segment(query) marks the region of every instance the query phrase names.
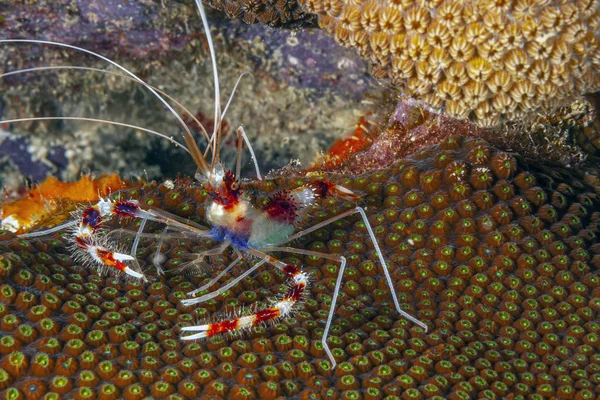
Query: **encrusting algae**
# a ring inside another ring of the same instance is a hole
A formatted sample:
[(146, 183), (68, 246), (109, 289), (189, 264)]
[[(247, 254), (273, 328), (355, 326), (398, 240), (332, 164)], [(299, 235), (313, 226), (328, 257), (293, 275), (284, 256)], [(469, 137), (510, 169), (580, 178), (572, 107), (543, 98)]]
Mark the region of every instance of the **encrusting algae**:
[(459, 135), (472, 138), (481, 138), (498, 148), (511, 151), (531, 159), (579, 168), (594, 164), (598, 160), (600, 145), (600, 121), (594, 116), (595, 106), (586, 101), (576, 101), (545, 116), (539, 115), (529, 122), (519, 121), (492, 128), (480, 128), (473, 124), (430, 111), (409, 102), (399, 101), (388, 121), (361, 117), (354, 131), (347, 139), (334, 142), (328, 152), (316, 157), (311, 168), (314, 171), (326, 170), (334, 173), (359, 175), (369, 171), (374, 171), (395, 161), (416, 153), (451, 136)]
[(299, 0), (306, 10), (319, 15), (319, 24), (341, 44), (354, 48), (374, 65), (374, 74), (379, 77), (387, 77), (410, 98), (418, 100), (453, 117), (463, 119), (467, 118), (484, 127), (497, 125), (501, 120), (518, 120), (539, 112), (548, 112), (584, 94), (600, 90), (600, 2), (593, 0), (562, 1), (556, 0), (444, 0), (424, 1), (402, 0)]
[[(592, 399), (600, 396), (600, 244), (600, 185), (597, 174), (534, 162), (500, 151), (481, 140), (450, 137), (382, 170), (357, 177), (331, 175), (331, 179), (363, 195), (363, 204), (384, 250), (403, 308), (429, 325), (428, 333), (396, 315), (362, 222), (341, 221), (301, 239), (303, 248), (344, 254), (349, 260), (329, 341), (338, 366), (333, 370), (319, 342), (339, 267), (325, 260), (297, 255), (284, 260), (302, 265), (314, 275), (310, 295), (292, 318), (259, 328), (239, 337), (219, 336), (189, 344), (179, 340), (179, 327), (214, 318), (287, 291), (284, 274), (267, 267), (200, 307), (185, 307), (180, 303), (188, 291), (211, 279), (215, 273), (186, 276), (172, 273), (195, 253), (212, 243), (169, 239), (161, 243), (167, 276), (153, 276), (152, 269), (157, 240), (142, 237), (137, 257), (154, 280), (148, 283), (101, 275), (75, 265), (61, 235), (24, 241), (6, 231), (2, 232), (0, 270), (0, 389), (2, 398), (18, 399), (55, 398), (139, 399), (149, 396), (156, 398), (319, 398), (410, 399), (433, 398), (526, 398), (533, 395), (563, 399)], [(179, 179), (173, 188), (153, 183), (117, 194), (201, 222), (207, 192), (190, 180)], [(302, 186), (306, 179), (296, 176), (246, 184), (265, 193)], [(356, 205), (331, 199), (312, 214), (313, 224)], [(211, 258), (212, 265), (225, 265), (232, 256), (225, 255)], [(162, 227), (149, 225), (146, 231), (160, 233)], [(123, 220), (119, 226), (128, 227), (132, 221)]]

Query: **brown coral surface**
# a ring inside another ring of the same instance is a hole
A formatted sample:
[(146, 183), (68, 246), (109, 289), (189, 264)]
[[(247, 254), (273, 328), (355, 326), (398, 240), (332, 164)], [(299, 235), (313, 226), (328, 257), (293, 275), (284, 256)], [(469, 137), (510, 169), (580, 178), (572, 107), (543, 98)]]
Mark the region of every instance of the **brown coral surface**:
[(375, 74), (387, 77), (410, 97), (420, 100), (434, 108), (444, 110), (447, 115), (459, 118), (469, 118), (481, 126), (494, 126), (502, 119), (517, 120), (534, 112), (551, 110), (581, 94), (597, 91), (600, 86), (600, 2), (596, 0), (561, 1), (557, 0), (441, 0), (423, 1), (401, 0), (300, 0), (308, 11), (318, 14), (320, 25), (343, 45), (355, 48), (375, 65)]
[[(156, 398), (349, 398), (505, 398), (510, 394), (519, 399), (535, 394), (541, 397), (592, 399), (600, 396), (600, 241), (598, 237), (600, 214), (598, 175), (529, 161), (495, 149), (482, 140), (449, 138), (381, 171), (360, 177), (331, 177), (363, 195), (363, 204), (385, 253), (403, 308), (429, 324), (428, 334), (398, 316), (394, 310), (372, 248), (366, 237), (365, 226), (358, 219), (342, 221), (302, 239), (296, 246), (346, 255), (348, 264), (329, 340), (339, 366), (333, 371), (319, 343), (339, 266), (313, 257), (286, 257), (287, 262), (302, 264), (314, 276), (308, 298), (292, 318), (237, 337), (217, 337), (195, 343), (180, 342), (178, 327), (223, 317), (225, 313), (261, 302), (286, 291), (284, 275), (266, 267), (214, 300), (190, 309), (179, 304), (185, 293), (210, 279), (232, 256), (228, 254), (209, 260), (213, 267), (200, 275), (173, 274), (195, 253), (213, 243), (168, 239), (161, 246), (167, 276), (157, 277), (152, 272), (157, 240), (144, 237), (136, 256), (154, 278), (148, 283), (102, 276), (72, 260), (65, 236), (22, 241), (3, 231), (0, 252), (0, 389), (2, 398), (57, 398), (140, 399), (150, 395)], [(154, 184), (120, 194), (201, 222), (207, 192), (182, 179), (174, 189)], [(256, 190), (257, 199), (274, 190), (302, 185), (304, 178), (277, 179), (248, 185)], [(310, 223), (315, 223), (355, 205), (333, 201), (315, 207)], [(162, 232), (162, 226), (147, 226), (148, 231)], [(132, 242), (131, 235), (123, 235), (122, 243)]]

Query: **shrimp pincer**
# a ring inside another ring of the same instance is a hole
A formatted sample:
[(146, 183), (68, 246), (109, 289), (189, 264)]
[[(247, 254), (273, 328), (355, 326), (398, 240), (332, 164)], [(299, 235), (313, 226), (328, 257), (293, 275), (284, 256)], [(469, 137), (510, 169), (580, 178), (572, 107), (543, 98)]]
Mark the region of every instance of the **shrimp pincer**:
[[(243, 147), (248, 147), (256, 172), (256, 180), (263, 181), (256, 158), (244, 129), (240, 126), (237, 130), (237, 156), (233, 170), (226, 169), (220, 158), (222, 122), (229, 103), (221, 112), (219, 83), (213, 44), (202, 3), (196, 0), (203, 23), (212, 61), (215, 92), (215, 109), (214, 128), (211, 136), (202, 128), (208, 143), (205, 151), (201, 150), (188, 127), (163, 96), (172, 99), (116, 63), (88, 50), (53, 42), (28, 41), (32, 43), (60, 46), (94, 55), (118, 68), (127, 75), (120, 75), (143, 86), (162, 102), (184, 127), (183, 135), (185, 144), (178, 143), (194, 160), (198, 171), (196, 176), (209, 195), (203, 206), (205, 222), (201, 225), (160, 209), (143, 206), (133, 199), (103, 199), (75, 214), (74, 219), (60, 226), (41, 231), (23, 234), (22, 238), (35, 237), (53, 233), (62, 228), (71, 228), (73, 233), (69, 237), (73, 251), (81, 262), (101, 271), (118, 271), (134, 279), (147, 280), (143, 268), (135, 257), (141, 237), (160, 239), (153, 265), (161, 272), (159, 253), (163, 239), (174, 237), (189, 240), (210, 239), (219, 245), (195, 255), (191, 265), (203, 263), (206, 258), (230, 250), (237, 256), (225, 269), (203, 286), (188, 293), (189, 297), (181, 302), (186, 306), (192, 306), (206, 302), (220, 295), (265, 264), (282, 272), (291, 284), (283, 296), (272, 301), (269, 307), (213, 323), (182, 327), (182, 340), (195, 340), (230, 332), (236, 332), (289, 316), (296, 311), (300, 302), (309, 292), (310, 276), (303, 268), (281, 261), (272, 254), (289, 253), (326, 259), (339, 263), (339, 269), (321, 342), (333, 366), (337, 364), (327, 342), (346, 265), (346, 259), (343, 255), (331, 254), (287, 246), (291, 242), (342, 219), (358, 213), (363, 222), (380, 264), (396, 310), (400, 315), (427, 330), (427, 325), (401, 309), (387, 265), (364, 209), (357, 206), (302, 230), (296, 230), (309, 218), (309, 213), (325, 199), (331, 198), (344, 200), (356, 205), (360, 200), (360, 196), (347, 188), (325, 179), (312, 180), (293, 190), (282, 190), (268, 197), (267, 201), (257, 203), (247, 193), (240, 181)], [(106, 223), (115, 217), (131, 218), (140, 222), (137, 231), (119, 230), (134, 235), (134, 241), (129, 251), (120, 249), (107, 232)], [(209, 293), (195, 296), (217, 284), (224, 275), (244, 259), (258, 259), (257, 263), (230, 282)], [(152, 234), (143, 231), (149, 221), (163, 226), (162, 234)], [(94, 121), (137, 128), (131, 125), (95, 119)], [(139, 127), (143, 131), (164, 137), (168, 136)], [(70, 117), (39, 117), (35, 119), (53, 119)]]

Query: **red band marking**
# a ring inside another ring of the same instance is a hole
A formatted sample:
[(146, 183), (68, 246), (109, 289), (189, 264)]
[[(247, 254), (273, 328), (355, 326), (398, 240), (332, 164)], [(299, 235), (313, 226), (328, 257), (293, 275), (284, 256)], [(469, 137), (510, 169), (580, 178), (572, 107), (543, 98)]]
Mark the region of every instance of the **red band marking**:
[[(335, 196), (340, 197), (347, 200), (357, 200), (359, 197), (347, 189), (337, 185), (329, 181), (323, 180), (318, 180), (309, 184), (313, 187), (313, 191), (315, 194), (315, 196), (324, 198), (330, 196)], [(341, 190), (340, 188), (344, 189), (346, 190)]]
[(80, 237), (77, 236), (76, 239), (76, 243), (77, 247), (85, 251), (87, 251), (89, 247), (89, 243), (84, 239)]
[(213, 197), (215, 202), (222, 205), (224, 209), (228, 210), (232, 208), (238, 204), (241, 192), (239, 188), (239, 183), (236, 179), (235, 175), (230, 171), (225, 171), (225, 174), (223, 178), (222, 184), (220, 188), (213, 188), (209, 189)]
[(261, 323), (262, 322), (277, 318), (280, 316), (280, 310), (277, 308), (269, 308), (256, 313), (256, 318), (253, 323), (253, 327)]
[(210, 324), (207, 333), (207, 337), (213, 336), (219, 334), (229, 332), (235, 330), (237, 327), (237, 323), (238, 319), (234, 319), (232, 320), (224, 321), (214, 324)]
[(296, 267), (290, 264), (286, 264), (285, 268), (284, 266), (282, 273), (283, 272), (291, 278), (293, 278), (296, 274), (300, 272), (300, 270)]
[(334, 186), (334, 184), (328, 181), (322, 180), (318, 180), (311, 183), (313, 187), (315, 195), (319, 197), (326, 197)]
[(298, 206), (294, 200), (290, 195), (288, 191), (283, 191), (276, 194), (270, 198), (265, 208), (266, 213), (272, 218), (277, 221), (289, 224), (293, 224), (297, 217), (297, 210)]
[(304, 291), (306, 286), (304, 283), (300, 283), (293, 286), (288, 293), (285, 299), (289, 299), (295, 302), (299, 301)]
[(114, 258), (113, 252), (98, 248), (96, 251), (98, 256), (101, 260), (104, 265), (115, 268), (123, 272), (126, 267), (124, 263)]

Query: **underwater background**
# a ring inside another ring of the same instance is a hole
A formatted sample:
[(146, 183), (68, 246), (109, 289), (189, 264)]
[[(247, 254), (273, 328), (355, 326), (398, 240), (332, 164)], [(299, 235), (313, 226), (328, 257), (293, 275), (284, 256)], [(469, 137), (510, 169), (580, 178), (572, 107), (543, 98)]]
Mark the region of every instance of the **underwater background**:
[[(349, 260), (328, 341), (338, 365), (333, 369), (320, 342), (339, 268), (334, 262), (309, 256), (281, 254), (284, 262), (304, 267), (312, 276), (306, 297), (292, 317), (237, 335), (216, 337), (192, 343), (179, 341), (180, 327), (214, 321), (264, 304), (288, 291), (285, 274), (265, 266), (217, 298), (197, 307), (181, 305), (186, 293), (207, 282), (235, 258), (228, 253), (213, 257), (198, 270), (179, 274), (180, 267), (215, 242), (142, 238), (136, 255), (151, 280), (147, 283), (99, 273), (72, 256), (68, 231), (23, 240), (7, 229), (0, 232), (0, 399), (276, 398), (413, 399), (426, 398), (539, 398), (592, 399), (600, 397), (600, 183), (598, 179), (600, 50), (600, 2), (539, 0), (491, 1), (330, 0), (272, 1), (208, 1), (222, 11), (208, 10), (217, 55), (223, 104), (244, 72), (225, 119), (224, 163), (234, 165), (236, 127), (243, 125), (268, 180), (257, 182), (247, 156), (243, 168), (244, 186), (258, 202), (281, 190), (292, 190), (317, 177), (326, 177), (360, 194), (359, 203), (331, 199), (317, 204), (297, 229), (306, 228), (358, 205), (364, 207), (386, 258), (403, 309), (428, 324), (428, 333), (397, 314), (363, 222), (352, 216), (295, 241), (294, 247), (343, 255)], [(183, 104), (211, 131), (214, 93), (208, 45), (193, 1), (52, 1), (16, 2), (0, 0), (0, 39), (41, 39), (79, 46), (111, 58)], [(14, 200), (37, 196), (31, 187), (49, 176), (75, 182), (83, 174), (119, 173), (121, 196), (202, 223), (209, 193), (190, 177), (196, 172), (193, 161), (169, 141), (109, 124), (55, 120), (0, 123), (0, 157), (4, 220)], [(0, 82), (0, 120), (50, 116), (90, 117), (128, 123), (155, 130), (179, 140), (181, 129), (163, 106), (140, 85), (113, 75), (87, 70), (53, 69), (3, 76)], [(0, 73), (46, 66), (76, 66), (112, 70), (105, 62), (73, 50), (40, 44), (0, 43)], [(39, 196), (44, 209), (32, 226), (36, 229), (68, 219), (84, 203), (55, 194)], [(153, 261), (157, 246), (165, 257), (165, 275), (156, 274)], [(135, 220), (113, 220), (108, 227), (136, 229)], [(252, 259), (222, 278), (222, 283), (235, 278), (253, 263)], [(160, 224), (148, 224), (148, 232), (161, 234)], [(121, 246), (130, 248), (133, 238), (122, 235)], [(199, 128), (187, 118), (202, 145)]]

